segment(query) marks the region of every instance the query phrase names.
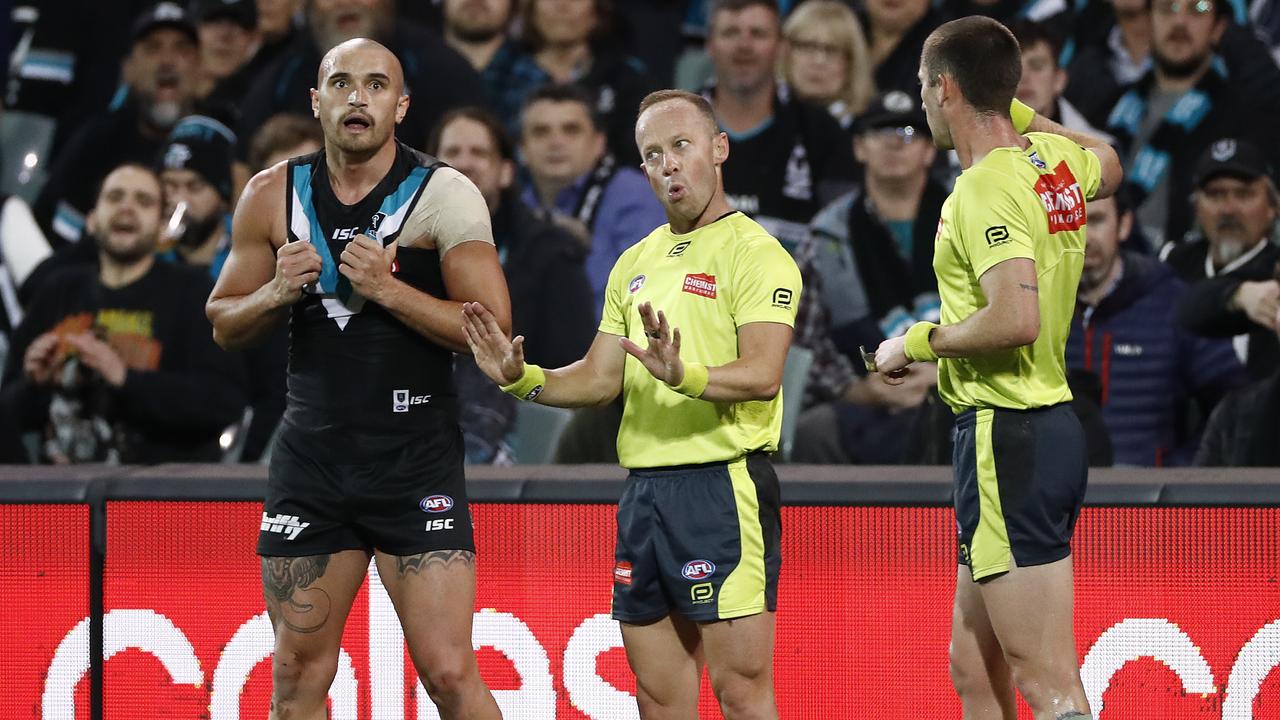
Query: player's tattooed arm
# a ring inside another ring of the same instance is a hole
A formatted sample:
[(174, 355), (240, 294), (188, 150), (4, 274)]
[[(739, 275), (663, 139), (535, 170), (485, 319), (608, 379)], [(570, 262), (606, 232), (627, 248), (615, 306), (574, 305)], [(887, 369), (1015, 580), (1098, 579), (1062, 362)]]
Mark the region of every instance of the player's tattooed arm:
[(262, 559), (262, 578), (265, 598), (270, 616), (277, 622), (282, 622), (293, 631), (301, 633), (310, 633), (321, 629), (327, 621), (331, 607), (331, 601), (327, 591), (311, 585), (324, 575), (330, 559), (328, 554), (307, 557), (270, 557)]
[(1038, 286), (1034, 284), (1023, 283), (1019, 283), (1019, 287), (1024, 290), (1034, 293), (1038, 293)]
[(461, 565), (470, 566), (474, 565), (474, 553), (466, 550), (452, 549), (426, 552), (407, 556), (396, 556), (398, 574), (402, 577), (412, 573), (417, 573), (433, 567), (439, 567), (448, 568), (455, 565)]

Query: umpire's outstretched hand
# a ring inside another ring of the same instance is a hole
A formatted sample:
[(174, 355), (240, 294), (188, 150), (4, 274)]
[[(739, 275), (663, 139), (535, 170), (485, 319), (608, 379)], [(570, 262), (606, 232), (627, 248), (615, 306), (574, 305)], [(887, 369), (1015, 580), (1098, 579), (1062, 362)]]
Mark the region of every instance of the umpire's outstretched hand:
[(491, 313), (479, 302), (463, 303), (463, 328), (477, 365), (491, 380), (500, 385), (509, 385), (519, 380), (524, 372), (523, 335), (509, 340)]
[(650, 302), (644, 302), (638, 308), (648, 342), (646, 347), (642, 348), (628, 338), (620, 338), (621, 345), (628, 353), (637, 358), (654, 377), (674, 387), (680, 384), (684, 378), (684, 367), (679, 355), (681, 337), (679, 328), (671, 329), (663, 312), (654, 310)]

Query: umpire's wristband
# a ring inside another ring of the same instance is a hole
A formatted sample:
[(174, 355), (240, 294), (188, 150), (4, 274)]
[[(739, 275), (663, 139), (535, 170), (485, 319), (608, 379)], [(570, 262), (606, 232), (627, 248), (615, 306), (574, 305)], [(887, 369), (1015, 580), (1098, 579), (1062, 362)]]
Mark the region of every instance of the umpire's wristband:
[(546, 381), (545, 371), (539, 366), (525, 363), (522, 377), (515, 382), (508, 385), (501, 386), (501, 390), (524, 401), (532, 401), (543, 391)]
[(700, 363), (692, 362), (684, 362), (684, 377), (680, 384), (670, 387), (677, 392), (693, 398), (699, 398), (705, 390), (709, 381), (709, 372), (706, 366)]
[(934, 362), (938, 360), (938, 355), (934, 352), (929, 343), (930, 336), (933, 330), (940, 326), (936, 324), (922, 321), (912, 325), (905, 335), (904, 352), (908, 359), (918, 362)]
[(1032, 108), (1014, 97), (1012, 101), (1010, 109), (1010, 117), (1015, 130), (1020, 134), (1028, 131), (1036, 114)]

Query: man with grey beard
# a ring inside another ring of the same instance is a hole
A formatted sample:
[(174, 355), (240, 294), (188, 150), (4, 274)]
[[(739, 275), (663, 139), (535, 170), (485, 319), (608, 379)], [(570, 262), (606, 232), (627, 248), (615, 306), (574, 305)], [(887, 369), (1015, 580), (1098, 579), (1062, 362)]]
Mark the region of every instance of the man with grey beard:
[(402, 61), (407, 94), (422, 93), (422, 97), (414, 101), (397, 131), (397, 136), (414, 148), (425, 144), (430, 129), (452, 108), (486, 104), (481, 80), (465, 59), (443, 43), (438, 35), (410, 21), (396, 17), (395, 0), (308, 0), (304, 5), (306, 30), (298, 33), (276, 61), (262, 72), (251, 86), (241, 106), (243, 112), (237, 134), (241, 140), (239, 155), (241, 160), (247, 159), (249, 139), (267, 119), (281, 112), (311, 116), (309, 92), (314, 83), (314, 71), (325, 52), (350, 39), (366, 38), (381, 42)]
[[(78, 241), (84, 230), (86, 214), (95, 202), (96, 185), (112, 169), (125, 162), (151, 163), (172, 126), (195, 109), (199, 62), (198, 33), (181, 6), (173, 2), (161, 2), (137, 17), (131, 30), (131, 46), (122, 66), (122, 78), (129, 91), (123, 100), (91, 118), (69, 140), (53, 160), (48, 179), (33, 208), (37, 220), (55, 246)], [(205, 108), (206, 114), (223, 115)]]
[(1247, 363), (1251, 375), (1258, 380), (1270, 374), (1280, 361), (1280, 345), (1273, 322), (1280, 305), (1280, 284), (1272, 275), (1280, 256), (1280, 247), (1273, 242), (1274, 229), (1280, 209), (1280, 197), (1261, 150), (1249, 143), (1229, 138), (1216, 141), (1200, 158), (1193, 197), (1200, 241), (1168, 246), (1162, 256), (1184, 280), (1194, 285), (1181, 307), (1180, 319), (1190, 331), (1204, 336), (1231, 337), (1238, 356)]

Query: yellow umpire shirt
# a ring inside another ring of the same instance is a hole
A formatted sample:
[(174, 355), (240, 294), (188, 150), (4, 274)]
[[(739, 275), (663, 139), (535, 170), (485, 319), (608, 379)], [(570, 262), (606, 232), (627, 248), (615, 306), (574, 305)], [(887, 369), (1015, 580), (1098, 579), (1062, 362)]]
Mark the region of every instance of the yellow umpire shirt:
[(961, 174), (943, 206), (936, 239), (933, 265), (938, 279), (942, 324), (956, 324), (987, 305), (979, 280), (994, 265), (1013, 258), (1029, 258), (1035, 261), (1041, 322), (1038, 338), (1031, 345), (964, 358), (944, 358), (939, 361), (939, 395), (957, 412), (972, 407), (1028, 409), (1069, 401), (1064, 354), (1084, 258), (1087, 215), (1085, 201), (1095, 196), (1100, 180), (1100, 162), (1094, 154), (1058, 134), (1029, 133), (1030, 148), (998, 148)]
[[(793, 326), (801, 290), (801, 277), (795, 262), (774, 237), (745, 215), (734, 212), (687, 234), (677, 235), (665, 224), (623, 253), (611, 271), (606, 290), (600, 332), (627, 337), (643, 348), (647, 343), (638, 308), (644, 301), (663, 311), (671, 327), (681, 329), (681, 360), (699, 362), (711, 367), (727, 364), (738, 358), (737, 328), (749, 323), (770, 322)], [(733, 460), (755, 450), (776, 451), (779, 439), (783, 399), (781, 391), (772, 401), (712, 402), (683, 396), (652, 376), (636, 358), (627, 355), (623, 382), (624, 410), (617, 443), (620, 464), (627, 468), (645, 468)]]

